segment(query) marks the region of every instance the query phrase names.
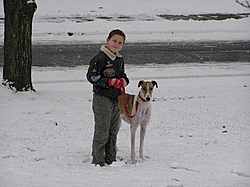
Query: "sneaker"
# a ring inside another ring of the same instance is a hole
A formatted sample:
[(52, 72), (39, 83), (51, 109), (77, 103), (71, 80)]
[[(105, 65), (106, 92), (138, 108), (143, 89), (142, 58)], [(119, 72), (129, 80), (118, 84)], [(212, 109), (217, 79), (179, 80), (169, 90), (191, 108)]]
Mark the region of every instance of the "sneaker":
[(101, 162), (94, 165), (97, 166), (104, 167), (105, 165), (105, 163), (103, 162)]
[(108, 166), (113, 167), (121, 167), (127, 164), (125, 163), (127, 162), (121, 161), (115, 161), (110, 165)]
[(114, 162), (116, 162), (116, 160), (110, 161), (112, 160), (106, 159), (105, 162), (107, 165), (110, 165)]

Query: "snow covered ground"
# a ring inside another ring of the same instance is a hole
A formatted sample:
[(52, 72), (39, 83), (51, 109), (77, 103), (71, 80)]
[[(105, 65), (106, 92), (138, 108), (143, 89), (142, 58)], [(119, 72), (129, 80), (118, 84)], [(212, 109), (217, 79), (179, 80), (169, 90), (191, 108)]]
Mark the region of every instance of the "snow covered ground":
[[(229, 19), (217, 21), (213, 20), (204, 21), (184, 20), (172, 21), (164, 19), (158, 15), (179, 15), (202, 14), (229, 14), (250, 13), (249, 9), (243, 7), (235, 2), (235, 0), (151, 0), (129, 0), (116, 2), (116, 0), (71, 0), (70, 2), (67, 0), (36, 0), (38, 7), (34, 17), (33, 28), (33, 43), (76, 43), (103, 43), (111, 29), (118, 28), (123, 29), (127, 36), (127, 42), (155, 42), (201, 40), (250, 40), (250, 17), (242, 19)], [(0, 20), (0, 30), (3, 31), (3, 21)], [(73, 33), (72, 37), (67, 35), (68, 32)], [(0, 37), (3, 38), (3, 32), (0, 32)], [(3, 9), (0, 3), (0, 10)], [(3, 39), (0, 44), (3, 45)], [(245, 3), (245, 0), (240, 1)], [(3, 12), (0, 17), (3, 17)]]
[[(103, 168), (91, 166), (91, 148), (93, 133), (93, 114), (91, 109), (92, 87), (86, 80), (85, 75), (88, 66), (82, 66), (74, 68), (50, 67), (43, 68), (33, 67), (33, 83), (37, 92), (31, 93), (14, 93), (4, 87), (0, 86), (0, 187), (118, 187), (137, 186), (146, 187), (194, 187), (198, 186), (225, 187), (250, 187), (250, 99), (250, 62), (226, 63), (215, 62), (208, 64), (195, 63), (189, 64), (159, 65), (149, 64), (140, 66), (132, 65), (126, 65), (127, 73), (132, 82), (127, 88), (127, 92), (136, 94), (138, 91), (137, 84), (140, 79), (158, 81), (159, 88), (154, 90), (154, 98), (152, 119), (148, 127), (145, 142), (145, 151), (146, 161), (138, 160), (137, 164), (130, 164), (130, 145), (129, 126), (124, 122), (119, 133), (118, 142), (119, 149), (118, 158), (123, 158), (128, 164), (122, 162)], [(136, 42), (196, 40), (249, 40), (250, 32), (250, 17), (238, 20), (230, 19), (220, 21), (171, 21), (160, 18), (157, 14), (172, 14), (181, 15), (212, 13), (249, 13), (249, 10), (239, 5), (233, 0), (146, 0), (129, 1), (101, 0), (74, 0), (70, 1), (62, 0), (37, 0), (38, 8), (35, 14), (33, 29), (33, 43), (103, 43), (107, 36), (108, 32), (114, 28), (119, 28), (125, 31), (129, 42)], [(122, 16), (132, 17), (132, 21), (120, 21), (116, 19)], [(110, 21), (100, 18), (105, 16), (115, 18)], [(3, 23), (0, 19), (0, 30), (3, 31)], [(68, 37), (67, 32), (72, 32), (74, 36)], [(94, 21), (82, 21), (83, 17)], [(0, 32), (1, 39), (4, 32)], [(2, 67), (0, 70), (2, 78)]]
[[(91, 165), (91, 148), (93, 133), (93, 114), (91, 108), (92, 88), (85, 78), (87, 67), (83, 66), (75, 68), (33, 68), (33, 74), (34, 86), (38, 92), (32, 93), (12, 93), (4, 87), (0, 87), (0, 117), (1, 121), (0, 132), (0, 169), (0, 187), (32, 187), (80, 187), (84, 186), (95, 187), (100, 186), (104, 187), (117, 186), (166, 187), (175, 186), (192, 187), (196, 186), (227, 187), (233, 186), (246, 187), (250, 186), (250, 125), (250, 103), (249, 99), (250, 91), (250, 63), (240, 63), (224, 64), (220, 63), (204, 64), (189, 64), (133, 66), (127, 66), (127, 73), (131, 80), (131, 84), (127, 87), (127, 92), (136, 94), (138, 90), (137, 84), (140, 79), (158, 81), (159, 88), (154, 90), (154, 98), (152, 119), (148, 127), (145, 142), (145, 151), (146, 161), (140, 162), (137, 153), (138, 164), (133, 164), (120, 162), (110, 167), (100, 168)], [(128, 163), (130, 159), (130, 145), (129, 126), (123, 122), (118, 139), (119, 152), (117, 158), (122, 158)], [(137, 151), (139, 137), (137, 133)]]

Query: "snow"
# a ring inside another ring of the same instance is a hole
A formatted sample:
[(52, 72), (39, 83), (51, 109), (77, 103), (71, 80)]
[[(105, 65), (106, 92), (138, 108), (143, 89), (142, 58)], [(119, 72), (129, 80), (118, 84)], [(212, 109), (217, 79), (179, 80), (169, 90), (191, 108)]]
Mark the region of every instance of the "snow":
[(8, 186), (15, 187), (24, 186), (71, 187), (90, 186), (144, 186), (189, 186), (235, 186), (246, 187), (250, 185), (250, 143), (250, 105), (249, 98), (250, 90), (249, 77), (250, 63), (227, 63), (197, 64), (160, 65), (150, 64), (143, 66), (126, 65), (127, 73), (131, 80), (131, 84), (126, 88), (127, 92), (135, 94), (138, 92), (137, 84), (140, 79), (158, 81), (159, 88), (154, 90), (152, 106), (153, 112), (151, 121), (147, 129), (144, 152), (147, 159), (143, 162), (138, 158), (139, 133), (137, 131), (137, 164), (130, 164), (130, 140), (129, 125), (123, 122), (118, 137), (119, 157), (129, 164), (119, 162), (110, 167), (100, 168), (91, 165), (91, 148), (94, 122), (91, 108), (92, 88), (85, 78), (87, 66), (72, 68), (63, 68), (59, 67), (51, 68), (33, 68), (33, 80), (37, 93), (14, 93), (0, 86), (0, 116), (1, 120), (0, 133), (1, 140), (0, 165), (0, 186)]
[[(157, 42), (201, 40), (249, 40), (250, 32), (250, 17), (242, 19), (230, 19), (218, 21), (213, 20), (207, 21), (195, 21), (191, 20), (187, 21), (182, 20), (172, 21), (161, 18), (156, 15), (165, 15), (163, 14), (178, 15), (203, 14), (212, 13), (232, 14), (237, 13), (250, 13), (249, 9), (243, 7), (235, 2), (235, 0), (178, 0), (149, 0), (145, 1), (141, 0), (134, 1), (132, 0), (122, 1), (110, 0), (106, 1), (102, 0), (85, 0), (84, 2), (80, 0), (73, 0), (69, 2), (66, 0), (36, 0), (38, 7), (34, 15), (33, 28), (33, 44), (46, 43), (50, 44), (53, 43), (103, 43), (110, 31), (115, 28), (121, 28), (127, 35), (127, 42)], [(0, 30), (4, 31), (3, 22), (0, 22)], [(73, 36), (68, 36), (68, 32), (73, 33)], [(113, 19), (103, 19), (110, 16)], [(0, 9), (4, 9), (3, 8), (1, 2)], [(3, 38), (3, 31), (0, 37)], [(2, 12), (0, 17), (4, 17)], [(3, 40), (0, 44), (3, 45)]]
[[(187, 187), (202, 186), (225, 187), (235, 186), (244, 187), (250, 186), (250, 125), (250, 70), (250, 62), (221, 63), (217, 62), (199, 64), (194, 62), (187, 64), (158, 65), (154, 64), (140, 65), (126, 65), (126, 71), (132, 83), (126, 89), (128, 93), (136, 94), (138, 90), (137, 85), (139, 80), (157, 80), (159, 88), (154, 89), (152, 106), (153, 110), (152, 118), (146, 133), (144, 152), (147, 160), (141, 161), (138, 157), (137, 151), (137, 164), (130, 164), (130, 140), (129, 125), (123, 122), (118, 137), (118, 159), (124, 159), (108, 167), (101, 168), (91, 165), (91, 151), (94, 123), (91, 107), (92, 99), (92, 87), (87, 81), (85, 77), (87, 66), (73, 67), (34, 67), (32, 72), (33, 82), (36, 92), (22, 93), (15, 93), (2, 86), (0, 88), (0, 117), (1, 121), (0, 130), (0, 187), (81, 187), (85, 186), (90, 187), (100, 186), (105, 187), (127, 186), (156, 187)], [(133, 1), (95, 0), (75, 1), (37, 0), (38, 8), (35, 14), (33, 29), (33, 43), (47, 43), (104, 43), (108, 32), (114, 28), (122, 28), (127, 35), (128, 42), (136, 42), (196, 40), (249, 40), (249, 18), (237, 20), (232, 19), (221, 21), (168, 21), (155, 16), (159, 14), (224, 13), (242, 13), (250, 11), (231, 0), (210, 1), (200, 0), (161, 0)], [(109, 21), (96, 18), (100, 16), (118, 17), (122, 15), (134, 17), (134, 21)], [(63, 18), (81, 16), (95, 19), (91, 22), (78, 22)], [(67, 37), (67, 32), (74, 32), (72, 37)], [(155, 21), (144, 21), (145, 18), (153, 18)], [(56, 17), (55, 21), (51, 21), (50, 17)], [(137, 150), (139, 137), (137, 131)], [(3, 31), (3, 22), (0, 26)], [(0, 70), (2, 78), (2, 67)]]

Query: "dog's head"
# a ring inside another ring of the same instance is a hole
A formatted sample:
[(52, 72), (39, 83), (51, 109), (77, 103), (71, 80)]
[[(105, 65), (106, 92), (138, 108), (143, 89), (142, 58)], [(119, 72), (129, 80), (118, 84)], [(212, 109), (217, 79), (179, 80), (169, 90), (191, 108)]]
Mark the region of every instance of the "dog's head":
[(152, 97), (153, 89), (156, 85), (156, 88), (158, 88), (158, 85), (156, 81), (152, 80), (153, 81), (148, 81), (140, 80), (138, 84), (138, 87), (141, 87), (140, 96), (144, 99), (148, 101), (150, 101)]

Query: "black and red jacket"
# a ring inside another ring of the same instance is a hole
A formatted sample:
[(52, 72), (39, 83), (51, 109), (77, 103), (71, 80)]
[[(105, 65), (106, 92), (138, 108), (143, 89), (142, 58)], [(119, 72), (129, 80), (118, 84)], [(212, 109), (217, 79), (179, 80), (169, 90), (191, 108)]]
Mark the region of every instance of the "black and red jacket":
[(121, 89), (117, 89), (113, 87), (108, 85), (108, 82), (109, 78), (124, 78), (127, 84), (129, 84), (129, 80), (125, 72), (124, 64), (124, 60), (121, 54), (119, 53), (113, 54), (109, 49), (102, 45), (101, 49), (97, 55), (93, 57), (90, 63), (86, 76), (87, 76), (87, 80), (92, 84), (93, 84), (93, 92), (100, 95), (110, 98), (112, 100), (117, 100), (118, 96), (122, 94)]

